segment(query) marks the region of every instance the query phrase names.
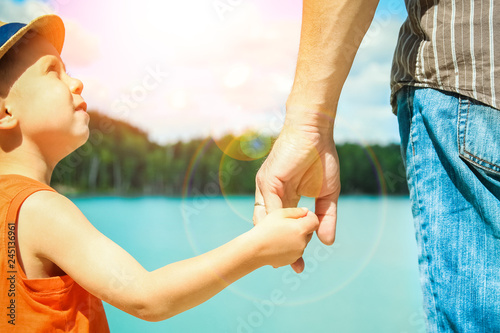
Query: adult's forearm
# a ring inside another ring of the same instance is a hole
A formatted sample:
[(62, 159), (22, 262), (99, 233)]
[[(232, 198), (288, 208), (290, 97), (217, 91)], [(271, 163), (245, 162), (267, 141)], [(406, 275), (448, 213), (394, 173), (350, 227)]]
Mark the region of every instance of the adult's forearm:
[(287, 121), (294, 121), (299, 119), (299, 123), (306, 122), (313, 125), (332, 126), (334, 119), (338, 102), (343, 85), (347, 77), (360, 44), (372, 20), (379, 0), (303, 0), (303, 14), (300, 44), (294, 83), (287, 102)]

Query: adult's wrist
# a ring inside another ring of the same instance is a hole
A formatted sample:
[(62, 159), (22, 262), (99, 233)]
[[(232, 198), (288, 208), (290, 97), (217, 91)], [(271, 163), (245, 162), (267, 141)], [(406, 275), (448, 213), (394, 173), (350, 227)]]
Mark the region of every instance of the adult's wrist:
[(333, 132), (335, 117), (335, 110), (316, 106), (298, 105), (293, 105), (287, 104), (287, 110), (283, 129), (291, 131), (296, 131), (300, 133), (311, 134), (316, 134), (322, 136), (333, 136)]

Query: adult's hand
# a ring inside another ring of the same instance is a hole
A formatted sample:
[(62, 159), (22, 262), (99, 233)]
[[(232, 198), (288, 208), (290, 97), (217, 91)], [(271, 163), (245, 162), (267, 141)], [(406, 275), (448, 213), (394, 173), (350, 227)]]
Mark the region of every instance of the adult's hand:
[[(333, 140), (333, 125), (341, 90), (349, 72), (358, 48), (372, 20), (379, 0), (303, 0), (303, 9), (301, 35), (296, 71), (292, 90), (287, 100), (287, 114), (284, 127), (269, 156), (257, 174), (256, 185), (256, 202), (264, 202), (266, 207), (256, 206), (254, 213), (254, 220), (256, 224), (263, 215), (277, 208), (296, 206), (301, 196), (316, 197), (316, 213), (320, 222), (317, 232), (319, 239), (326, 244), (332, 244), (335, 236), (337, 205), (340, 187), (338, 158)], [(301, 272), (305, 265), (301, 259), (292, 265), (295, 271)]]
[[(254, 223), (258, 223), (266, 214), (278, 208), (296, 207), (301, 196), (316, 197), (315, 212), (320, 222), (317, 234), (320, 240), (327, 245), (333, 244), (335, 237), (337, 210), (337, 203), (340, 191), (339, 164), (331, 127), (324, 128), (300, 124), (295, 125), (293, 121), (286, 121), (283, 129), (275, 143), (269, 155), (258, 172), (256, 179), (256, 202), (264, 202), (265, 206), (255, 206), (254, 215)], [(304, 270), (304, 262), (301, 258), (291, 266), (298, 274)]]

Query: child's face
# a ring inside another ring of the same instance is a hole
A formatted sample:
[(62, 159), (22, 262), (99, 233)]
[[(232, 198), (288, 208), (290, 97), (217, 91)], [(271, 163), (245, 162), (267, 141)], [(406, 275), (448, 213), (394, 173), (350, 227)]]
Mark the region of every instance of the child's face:
[(36, 34), (24, 42), (20, 41), (14, 50), (15, 64), (11, 71), (15, 80), (5, 100), (7, 111), (17, 118), (23, 137), (35, 145), (48, 158), (60, 159), (82, 145), (87, 140), (89, 133), (88, 125), (89, 117), (86, 111), (87, 107), (81, 95), (83, 85), (81, 81), (71, 78), (66, 72), (65, 67), (58, 53), (51, 43)]

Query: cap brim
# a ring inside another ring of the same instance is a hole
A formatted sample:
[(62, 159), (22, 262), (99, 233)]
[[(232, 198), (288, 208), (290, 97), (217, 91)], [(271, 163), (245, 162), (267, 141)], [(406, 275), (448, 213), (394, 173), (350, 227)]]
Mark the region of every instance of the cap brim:
[(61, 18), (56, 15), (51, 14), (38, 17), (20, 29), (6, 42), (0, 47), (0, 58), (4, 56), (18, 41), (30, 31), (34, 31), (48, 40), (55, 48), (60, 55), (64, 44), (65, 32), (64, 24)]

